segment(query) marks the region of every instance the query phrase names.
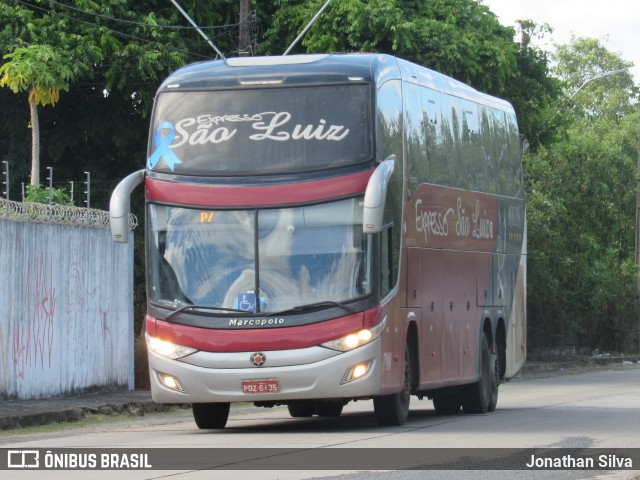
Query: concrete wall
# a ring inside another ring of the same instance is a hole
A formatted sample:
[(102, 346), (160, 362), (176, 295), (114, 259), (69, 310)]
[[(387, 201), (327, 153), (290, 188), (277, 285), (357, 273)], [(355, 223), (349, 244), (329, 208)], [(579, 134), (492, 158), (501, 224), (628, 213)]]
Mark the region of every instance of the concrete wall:
[(116, 386), (133, 389), (133, 240), (124, 245), (112, 242), (109, 230), (52, 224), (19, 222), (0, 218), (0, 398), (39, 398), (63, 395), (94, 387)]

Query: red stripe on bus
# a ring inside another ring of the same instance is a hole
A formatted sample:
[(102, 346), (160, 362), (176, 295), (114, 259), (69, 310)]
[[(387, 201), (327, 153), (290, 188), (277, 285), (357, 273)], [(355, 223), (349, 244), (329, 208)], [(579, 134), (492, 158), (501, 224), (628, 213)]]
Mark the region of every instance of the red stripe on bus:
[(206, 185), (186, 183), (177, 183), (148, 178), (145, 180), (146, 198), (151, 201), (201, 206), (233, 207), (262, 206), (270, 206), (300, 203), (306, 203), (364, 193), (369, 179), (374, 170), (369, 170), (346, 176), (291, 184), (268, 185), (262, 186), (236, 186)]
[(363, 328), (364, 313), (360, 312), (352, 315), (309, 325), (278, 328), (236, 329), (208, 329), (172, 323), (147, 316), (147, 332), (163, 340), (204, 351), (217, 352), (234, 352), (267, 351), (306, 348), (319, 345), (325, 342), (336, 339)]

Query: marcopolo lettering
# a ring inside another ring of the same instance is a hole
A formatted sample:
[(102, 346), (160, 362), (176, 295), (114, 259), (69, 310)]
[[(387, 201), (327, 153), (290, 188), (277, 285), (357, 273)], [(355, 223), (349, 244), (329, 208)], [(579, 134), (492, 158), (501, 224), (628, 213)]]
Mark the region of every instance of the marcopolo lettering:
[(245, 319), (241, 319), (235, 318), (229, 319), (229, 327), (256, 327), (271, 326), (282, 325), (285, 323), (285, 319), (281, 317), (275, 317), (273, 318), (267, 318)]

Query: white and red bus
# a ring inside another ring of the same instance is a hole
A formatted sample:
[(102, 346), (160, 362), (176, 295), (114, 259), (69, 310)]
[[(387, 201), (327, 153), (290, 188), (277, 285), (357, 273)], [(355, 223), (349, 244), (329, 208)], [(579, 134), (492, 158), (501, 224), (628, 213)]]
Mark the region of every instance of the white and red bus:
[(153, 400), (164, 403), (190, 403), (199, 428), (224, 428), (232, 402), (253, 402), (259, 406), (286, 405), (292, 417), (338, 416), (349, 401), (371, 399), (379, 425), (401, 425), (408, 419), (410, 396), (431, 398), (437, 414), (482, 413), (496, 409), (499, 383), (517, 374), (525, 361), (526, 235), (523, 175), (516, 118), (511, 105), (428, 69), (388, 55), (358, 54), (239, 58), (193, 64), (175, 72), (159, 87), (152, 117), (147, 167), (125, 178), (114, 191), (110, 205), (114, 240), (126, 243), (130, 192), (143, 182), (146, 200), (147, 340)]

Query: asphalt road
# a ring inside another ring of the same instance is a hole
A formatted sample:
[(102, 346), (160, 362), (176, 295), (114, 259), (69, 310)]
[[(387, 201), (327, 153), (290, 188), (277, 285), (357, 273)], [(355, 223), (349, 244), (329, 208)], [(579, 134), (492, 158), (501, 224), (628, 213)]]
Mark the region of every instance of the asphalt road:
[[(340, 419), (321, 418), (292, 419), (286, 409), (233, 408), (225, 431), (200, 431), (196, 427), (188, 410), (134, 419), (123, 419), (98, 426), (0, 437), (0, 447), (16, 449), (97, 448), (127, 448), (136, 451), (145, 448), (183, 448), (184, 455), (213, 448), (210, 464), (171, 471), (158, 470), (116, 471), (12, 471), (11, 479), (45, 478), (49, 479), (94, 478), (143, 479), (168, 478), (179, 480), (246, 478), (271, 479), (334, 478), (357, 480), (385, 478), (398, 479), (439, 478), (532, 478), (536, 479), (635, 478), (640, 467), (640, 365), (632, 364), (609, 369), (521, 380), (501, 385), (497, 411), (486, 415), (435, 416), (431, 401), (412, 398), (412, 409), (408, 423), (401, 427), (379, 428), (374, 419), (372, 401), (349, 403)], [(606, 453), (619, 451), (614, 449), (636, 449), (633, 470), (563, 470), (513, 469), (515, 455), (525, 449), (519, 462), (527, 462), (531, 452), (546, 452), (546, 448), (579, 449), (600, 448)], [(352, 463), (342, 458), (353, 448), (370, 454), (372, 469), (385, 470), (396, 468), (394, 462), (410, 449), (440, 456), (439, 462), (456, 470), (437, 470), (362, 472), (369, 467), (359, 462)], [(495, 458), (489, 461), (474, 458), (474, 452), (494, 452)], [(247, 452), (265, 452), (256, 464), (245, 459)], [(226, 465), (227, 470), (210, 470), (214, 465)], [(167, 450), (167, 457), (182, 453), (178, 450)], [(318, 464), (319, 459), (326, 461), (328, 471)], [(309, 463), (305, 463), (303, 454), (308, 455)]]

